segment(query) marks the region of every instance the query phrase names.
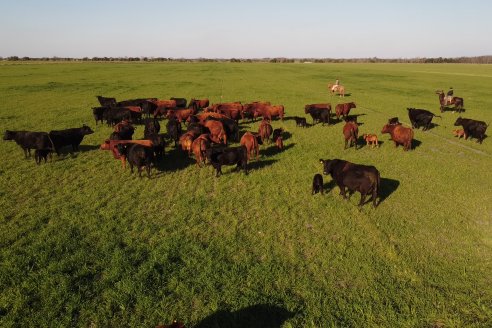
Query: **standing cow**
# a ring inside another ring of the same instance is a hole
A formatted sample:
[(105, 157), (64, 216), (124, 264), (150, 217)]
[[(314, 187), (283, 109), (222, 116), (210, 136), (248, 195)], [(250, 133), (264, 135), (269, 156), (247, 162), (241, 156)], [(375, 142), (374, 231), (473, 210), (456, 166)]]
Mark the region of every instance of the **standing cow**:
[(456, 126), (462, 125), (464, 132), (465, 140), (471, 137), (477, 138), (477, 142), (481, 143), (485, 137), (485, 133), (488, 126), (485, 122), (471, 119), (463, 118), (459, 117), (454, 124)]

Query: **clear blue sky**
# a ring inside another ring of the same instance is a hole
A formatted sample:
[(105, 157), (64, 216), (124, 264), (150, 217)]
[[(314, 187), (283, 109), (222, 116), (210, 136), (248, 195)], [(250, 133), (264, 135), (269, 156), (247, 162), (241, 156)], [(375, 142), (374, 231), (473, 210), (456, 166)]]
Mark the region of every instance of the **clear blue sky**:
[(465, 0), (459, 1), (425, 0), (387, 1), (337, 0), (270, 1), (248, 0), (235, 1), (179, 0), (171, 1), (143, 0), (139, 1), (93, 0), (0, 0), (0, 56), (58, 56), (62, 57), (125, 56), (243, 58), (276, 57), (327, 57), (342, 58), (365, 57), (395, 58), (402, 57), (446, 57), (492, 55), (492, 0)]

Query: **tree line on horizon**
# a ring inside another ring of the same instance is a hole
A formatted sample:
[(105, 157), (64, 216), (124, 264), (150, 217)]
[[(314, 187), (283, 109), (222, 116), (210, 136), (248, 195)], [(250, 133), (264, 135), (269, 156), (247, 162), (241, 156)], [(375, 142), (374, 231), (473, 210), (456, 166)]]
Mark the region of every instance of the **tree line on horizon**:
[(10, 56), (8, 57), (0, 57), (0, 61), (57, 61), (110, 62), (241, 62), (248, 63), (259, 62), (282, 63), (458, 63), (481, 64), (492, 64), (492, 56), (456, 57), (428, 57), (406, 58), (380, 58), (376, 57), (366, 58), (287, 58), (283, 57), (265, 58), (190, 58), (142, 57), (85, 57), (81, 58), (67, 57), (29, 57)]

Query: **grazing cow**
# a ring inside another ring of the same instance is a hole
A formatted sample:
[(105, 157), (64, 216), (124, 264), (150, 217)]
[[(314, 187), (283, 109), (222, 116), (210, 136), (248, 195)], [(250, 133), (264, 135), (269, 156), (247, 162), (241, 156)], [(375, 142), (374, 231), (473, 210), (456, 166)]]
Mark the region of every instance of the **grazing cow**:
[(178, 143), (178, 141), (182, 133), (182, 128), (180, 123), (173, 118), (170, 118), (166, 125), (166, 129), (168, 137), (175, 142), (175, 147), (177, 147)]
[(192, 132), (198, 135), (210, 133), (210, 131), (204, 126), (198, 123), (189, 123), (187, 127), (187, 132)]
[(368, 146), (371, 145), (371, 148), (378, 147), (379, 147), (378, 139), (377, 135), (373, 134), (363, 134), (363, 138), (366, 142), (367, 147)]
[(243, 108), (241, 113), (241, 117), (242, 119), (249, 118), (251, 122), (252, 121), (253, 121), (255, 117), (254, 114), (258, 108), (265, 106), (270, 106), (271, 104), (270, 102), (266, 101), (255, 101), (255, 102), (243, 105)]
[(466, 135), (464, 129), (456, 129), (452, 131), (454, 136), (459, 138), (459, 139), (463, 137), (467, 138), (466, 137)]
[(106, 107), (116, 107), (117, 105), (116, 99), (115, 98), (99, 96), (96, 96), (101, 106)]
[(283, 145), (283, 139), (280, 135), (278, 138), (277, 136), (276, 142), (275, 140), (276, 145), (278, 148), (278, 149), (282, 150), (284, 146)]
[(454, 124), (454, 126), (462, 126), (464, 131), (465, 141), (469, 137), (477, 138), (477, 142), (481, 143), (485, 137), (485, 133), (488, 126), (485, 122), (476, 120), (459, 117)]
[(283, 128), (278, 128), (273, 130), (272, 138), (273, 142), (276, 142), (277, 138), (282, 136), (283, 130), (284, 132)]
[(412, 149), (412, 142), (414, 133), (412, 128), (403, 127), (402, 125), (396, 125), (386, 124), (382, 129), (381, 133), (389, 133), (391, 136), (391, 138), (394, 142), (396, 148), (400, 144), (404, 146), (405, 151)]
[(221, 103), (223, 104), (218, 104), (214, 105), (212, 110), (217, 113), (223, 114), (229, 118), (235, 120), (237, 123), (241, 117), (242, 119), (243, 106), (239, 103)]
[(264, 106), (259, 106), (255, 111), (253, 116), (256, 118), (259, 116), (263, 116), (263, 119), (267, 119), (271, 121), (272, 119), (273, 118), (278, 116), (282, 121), (285, 113), (285, 109), (283, 105), (278, 105), (274, 106), (268, 105), (262, 105)]
[(407, 108), (412, 127), (417, 129), (421, 126), (423, 127), (423, 131), (428, 130), (430, 127), (432, 119), (435, 115), (437, 117), (442, 117), (441, 116), (436, 115), (431, 112), (424, 109)]
[(260, 136), (263, 143), (265, 140), (269, 140), (267, 141), (270, 142), (270, 139), (269, 139), (273, 131), (273, 129), (272, 127), (267, 120), (262, 120), (262, 122), (260, 124), (258, 133)]
[(110, 136), (109, 140), (131, 140), (135, 130), (135, 127), (126, 120), (124, 120), (116, 125), (113, 132)]
[(398, 117), (392, 117), (394, 118), (390, 118), (388, 121), (388, 124), (393, 125), (401, 125), (401, 123), (399, 121)]
[(49, 149), (53, 150), (54, 148), (53, 144), (49, 137), (48, 133), (44, 132), (17, 131), (5, 130), (7, 131), (4, 134), (3, 140), (14, 140), (23, 150), (26, 158), (31, 155), (30, 150), (33, 149)]
[(179, 138), (179, 142), (181, 146), (183, 151), (187, 152), (190, 157), (191, 155), (192, 149), (192, 145), (193, 141), (197, 138), (197, 135), (193, 132), (186, 132)]
[(60, 149), (65, 146), (71, 145), (73, 151), (79, 151), (79, 146), (85, 135), (89, 135), (95, 132), (89, 127), (84, 125), (79, 128), (73, 128), (62, 130), (53, 130), (49, 132), (49, 137), (53, 143), (55, 152), (59, 155)]
[(118, 144), (117, 147), (120, 154), (125, 157), (129, 164), (131, 170), (131, 174), (133, 174), (133, 170), (136, 165), (140, 179), (142, 177), (141, 172), (143, 167), (147, 168), (146, 169), (149, 180), (151, 176), (151, 165), (154, 160), (154, 156), (153, 151), (151, 147), (147, 147), (139, 144)]
[(241, 145), (246, 147), (247, 151), (247, 160), (249, 161), (251, 157), (255, 155), (256, 152), (256, 160), (260, 159), (259, 158), (259, 144), (263, 144), (261, 138), (258, 134), (249, 132), (246, 132), (241, 138), (240, 143)]
[(326, 175), (330, 174), (332, 178), (340, 189), (340, 195), (342, 195), (344, 199), (347, 199), (346, 192), (346, 188), (348, 189), (350, 198), (351, 193), (357, 191), (361, 193), (361, 198), (358, 205), (360, 209), (365, 203), (366, 196), (370, 194), (372, 202), (374, 207), (377, 207), (377, 197), (379, 197), (380, 187), (380, 172), (373, 166), (359, 165), (347, 161), (338, 159), (330, 160), (324, 160), (320, 159), (320, 161), (324, 167), (323, 173)]
[(187, 102), (188, 101), (184, 98), (179, 98), (171, 97), (170, 100), (174, 100), (176, 103), (176, 107), (181, 108), (186, 108)]
[(210, 133), (210, 139), (215, 143), (222, 143), (226, 145), (227, 145), (227, 134), (224, 128), (224, 126), (222, 122), (214, 120), (207, 120), (204, 122), (204, 126), (209, 129)]
[(344, 125), (343, 129), (343, 133), (345, 140), (345, 148), (343, 149), (347, 149), (347, 144), (349, 144), (349, 147), (355, 146), (355, 149), (357, 149), (358, 129), (358, 128), (357, 124), (351, 121), (349, 121)]
[(42, 159), (44, 159), (44, 161), (46, 164), (48, 155), (51, 154), (51, 149), (35, 149), (34, 155), (36, 164), (40, 164)]
[(347, 103), (337, 104), (335, 109), (336, 113), (337, 120), (339, 120), (340, 116), (342, 116), (346, 117), (349, 113), (352, 108), (356, 108), (356, 104), (354, 102), (351, 102)]
[(195, 109), (191, 108), (187, 109), (168, 109), (165, 117), (169, 119), (169, 118), (173, 117), (177, 119), (180, 123), (184, 121), (187, 121), (190, 117), (191, 116), (196, 114), (196, 113)]
[(228, 139), (230, 139), (234, 141), (239, 141), (239, 126), (237, 122), (235, 120), (227, 118), (223, 118), (207, 117), (206, 120), (213, 120), (222, 122), (225, 131)]
[(310, 113), (313, 119), (313, 125), (315, 119), (322, 122), (322, 125), (326, 124), (330, 125), (330, 118), (331, 110), (332, 108), (330, 103), (323, 103), (319, 104), (311, 104), (305, 105), (305, 114)]
[(158, 134), (160, 131), (160, 124), (158, 120), (154, 118), (145, 118), (143, 124), (144, 122), (145, 127), (144, 132), (144, 137), (146, 140), (148, 136)]
[(201, 167), (201, 163), (205, 163), (206, 156), (206, 152), (211, 146), (210, 138), (209, 134), (202, 134), (199, 136), (193, 141), (191, 146), (193, 154), (195, 155), (196, 162), (197, 166)]
[(243, 169), (247, 175), (248, 171), (247, 170), (247, 150), (245, 146), (239, 146), (241, 147), (236, 147), (217, 149), (212, 148), (207, 150), (207, 158), (208, 160), (216, 170), (216, 177), (222, 174), (221, 167), (223, 165), (237, 165), (237, 170)]
[(174, 100), (155, 100), (157, 101), (153, 101), (153, 102), (156, 107), (154, 111), (154, 118), (160, 117), (166, 114), (167, 110), (170, 109), (174, 109), (178, 106), (176, 106), (176, 101)]
[(302, 117), (294, 117), (294, 119), (296, 122), (296, 126), (301, 127), (306, 127), (307, 125), (306, 118)]
[(315, 174), (313, 178), (312, 187), (312, 195), (319, 193), (324, 194), (323, 182), (323, 178), (321, 174)]
[(219, 113), (209, 112), (205, 112), (195, 115), (195, 116), (199, 121), (202, 125), (206, 121), (208, 117), (221, 118), (228, 119), (228, 117)]

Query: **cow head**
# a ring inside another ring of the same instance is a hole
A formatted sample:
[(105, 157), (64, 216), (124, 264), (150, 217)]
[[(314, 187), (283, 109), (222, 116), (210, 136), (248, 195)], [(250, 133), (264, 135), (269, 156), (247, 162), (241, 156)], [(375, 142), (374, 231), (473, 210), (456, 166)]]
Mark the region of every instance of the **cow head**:
[(331, 173), (334, 160), (326, 160), (320, 159), (320, 163), (324, 164), (323, 165), (323, 174), (327, 175)]
[(388, 121), (388, 124), (394, 124), (392, 125), (401, 124), (399, 121), (398, 117), (392, 117), (394, 118), (390, 118)]
[(81, 133), (84, 135), (86, 135), (93, 134), (94, 132), (90, 127), (84, 124), (81, 129)]
[(6, 130), (3, 137), (3, 140), (13, 140), (13, 139), (15, 135), (16, 134), (12, 131)]
[(454, 126), (457, 126), (462, 125), (462, 117), (458, 117), (455, 123), (454, 122)]
[(382, 133), (392, 133), (393, 129), (394, 131), (395, 125), (390, 124), (386, 124), (383, 128), (381, 132)]

